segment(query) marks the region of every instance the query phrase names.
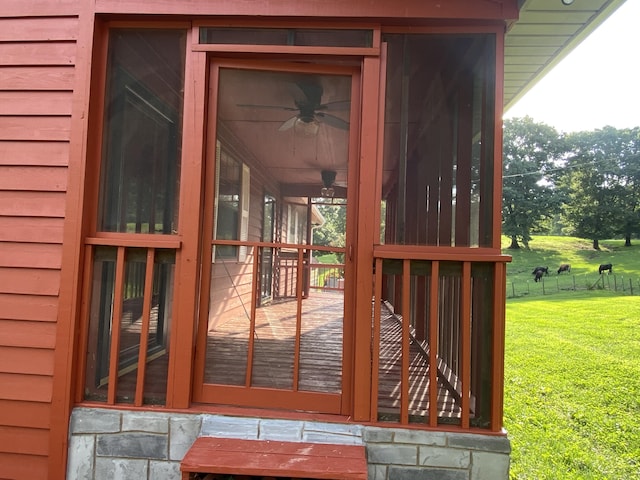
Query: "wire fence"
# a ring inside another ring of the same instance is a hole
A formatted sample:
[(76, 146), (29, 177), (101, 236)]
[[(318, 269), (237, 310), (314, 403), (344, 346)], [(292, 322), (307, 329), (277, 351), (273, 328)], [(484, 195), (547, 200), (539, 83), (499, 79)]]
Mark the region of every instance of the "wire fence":
[(581, 275), (566, 275), (562, 274), (556, 275), (544, 275), (537, 283), (532, 279), (529, 281), (509, 281), (507, 278), (507, 298), (516, 298), (528, 296), (541, 296), (564, 292), (594, 290), (608, 290), (617, 292), (628, 295), (640, 295), (640, 278), (625, 277), (617, 274), (603, 274), (596, 276), (587, 274)]

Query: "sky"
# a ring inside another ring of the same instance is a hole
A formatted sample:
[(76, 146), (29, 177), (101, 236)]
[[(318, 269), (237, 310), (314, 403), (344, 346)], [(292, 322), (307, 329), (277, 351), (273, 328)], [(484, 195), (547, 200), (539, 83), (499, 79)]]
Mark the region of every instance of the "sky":
[(530, 116), (537, 122), (548, 124), (563, 132), (596, 130), (608, 125), (619, 129), (640, 127), (640, 0), (627, 0), (624, 4), (607, 19), (513, 106), (510, 110), (505, 112), (504, 118)]

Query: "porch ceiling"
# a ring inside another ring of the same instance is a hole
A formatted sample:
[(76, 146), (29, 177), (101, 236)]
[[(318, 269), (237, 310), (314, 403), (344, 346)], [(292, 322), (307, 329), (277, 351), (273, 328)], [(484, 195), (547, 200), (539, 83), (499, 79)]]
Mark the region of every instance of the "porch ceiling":
[(505, 41), (504, 109), (508, 110), (515, 103), (618, 8), (623, 4), (625, 0), (576, 0), (570, 5), (564, 5), (561, 0), (520, 0), (520, 18), (509, 28)]
[[(316, 136), (295, 135), (293, 127), (281, 132), (278, 128), (296, 113), (295, 80), (284, 86), (280, 76), (265, 74), (255, 83), (248, 84), (246, 78), (230, 79), (228, 88), (220, 98), (219, 121), (230, 138), (253, 140), (249, 142), (234, 142), (245, 146), (253, 157), (264, 166), (273, 177), (279, 181), (282, 192), (292, 196), (318, 196), (322, 185), (322, 169), (335, 172), (335, 187), (346, 187), (348, 148), (348, 131), (323, 123)], [(509, 26), (505, 41), (504, 110), (508, 110), (515, 103), (618, 8), (623, 4), (625, 0), (576, 0), (570, 5), (564, 5), (561, 0), (520, 0), (520, 18)], [(319, 88), (322, 93), (319, 99), (323, 104), (341, 104), (350, 98), (350, 82), (333, 81), (339, 77), (321, 76)], [(335, 110), (325, 112), (349, 122), (348, 107)], [(280, 106), (287, 108), (260, 108), (261, 105)]]
[[(342, 196), (347, 179), (351, 76), (325, 74), (311, 75), (271, 71), (232, 69), (224, 70), (224, 84), (219, 95), (218, 126), (220, 135), (229, 144), (242, 145), (247, 152), (235, 152), (241, 156), (248, 156), (264, 167), (267, 175), (279, 182), (281, 194), (292, 197), (320, 196), (323, 185), (323, 170), (335, 172), (335, 177), (331, 177), (336, 196)], [(310, 95), (311, 88), (314, 92), (314, 102), (321, 105), (315, 109), (320, 113), (317, 133), (305, 134), (287, 123), (304, 114), (296, 106), (310, 102), (305, 93)], [(299, 85), (306, 87), (310, 92), (303, 92)], [(337, 127), (332, 122), (343, 122)], [(322, 121), (330, 116), (334, 120)]]

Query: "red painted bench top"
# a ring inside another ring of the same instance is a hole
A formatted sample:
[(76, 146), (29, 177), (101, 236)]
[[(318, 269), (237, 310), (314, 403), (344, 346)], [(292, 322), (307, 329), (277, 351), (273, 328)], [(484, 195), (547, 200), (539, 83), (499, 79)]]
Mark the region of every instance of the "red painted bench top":
[(188, 480), (191, 473), (207, 473), (285, 477), (295, 477), (307, 479), (347, 480), (367, 480), (367, 466), (365, 446), (305, 443), (259, 440), (246, 440), (210, 437), (198, 437), (181, 462), (182, 479)]

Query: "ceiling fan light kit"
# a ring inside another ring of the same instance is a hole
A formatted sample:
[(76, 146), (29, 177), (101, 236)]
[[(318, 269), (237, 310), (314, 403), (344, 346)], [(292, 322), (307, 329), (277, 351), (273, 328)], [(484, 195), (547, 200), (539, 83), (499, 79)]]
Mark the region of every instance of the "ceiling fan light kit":
[(308, 120), (298, 117), (295, 120), (293, 128), (295, 133), (302, 136), (316, 136), (319, 131), (320, 125), (318, 121), (314, 119)]
[(333, 197), (335, 192), (333, 186), (337, 173), (336, 171), (332, 170), (322, 170), (321, 175), (323, 186), (321, 190), (321, 197)]

